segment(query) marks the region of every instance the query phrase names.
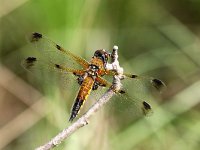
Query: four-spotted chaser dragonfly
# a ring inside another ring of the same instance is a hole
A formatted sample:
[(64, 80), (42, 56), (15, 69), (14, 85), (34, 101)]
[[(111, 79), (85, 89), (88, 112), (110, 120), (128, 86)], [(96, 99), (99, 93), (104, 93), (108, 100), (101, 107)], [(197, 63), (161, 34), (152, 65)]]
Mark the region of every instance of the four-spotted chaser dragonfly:
[[(35, 44), (35, 47), (39, 50), (45, 52), (49, 58), (48, 63), (53, 69), (63, 73), (69, 73), (77, 77), (78, 84), (80, 85), (80, 88), (76, 98), (72, 107), (71, 113), (69, 121), (73, 121), (73, 120), (78, 114), (81, 108), (88, 97), (90, 95), (91, 91), (96, 90), (100, 87), (106, 87), (108, 88), (113, 84), (102, 77), (107, 76), (113, 76), (117, 74), (116, 72), (107, 69), (106, 66), (111, 56), (112, 55), (103, 49), (96, 50), (91, 60), (87, 61), (84, 59), (74, 54), (70, 51), (65, 49), (56, 43), (46, 37), (40, 33), (35, 32), (31, 34), (30, 42)], [(29, 57), (24, 60), (22, 64), (25, 69), (30, 70), (34, 67), (37, 62), (41, 60), (35, 57)], [(161, 89), (165, 84), (161, 80), (153, 78), (149, 78), (149, 82), (157, 89)], [(142, 110), (145, 114), (151, 110), (151, 106), (145, 101), (141, 101)], [(124, 74), (125, 77), (129, 78), (136, 79), (140, 78), (140, 76), (132, 74)], [(60, 63), (60, 57), (56, 57), (55, 54), (64, 57), (66, 64)], [(115, 91), (117, 95), (118, 94), (122, 95), (127, 92), (123, 90)], [(74, 65), (78, 65), (82, 68), (75, 68)], [(50, 58), (51, 52), (53, 52), (53, 54)]]

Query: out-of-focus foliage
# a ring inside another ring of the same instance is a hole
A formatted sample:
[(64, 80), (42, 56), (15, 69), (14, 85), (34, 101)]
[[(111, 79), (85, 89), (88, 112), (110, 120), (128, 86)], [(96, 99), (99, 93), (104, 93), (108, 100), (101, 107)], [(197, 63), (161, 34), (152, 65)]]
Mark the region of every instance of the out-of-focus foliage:
[[(160, 78), (167, 84), (167, 89), (160, 95), (153, 91), (153, 96), (148, 96), (152, 101), (151, 103), (154, 109), (154, 113), (151, 117), (129, 120), (134, 114), (129, 113), (127, 117), (122, 115), (123, 112), (114, 114), (108, 114), (109, 111), (101, 111), (94, 115), (90, 121), (89, 125), (79, 130), (63, 143), (55, 149), (86, 150), (91, 150), (95, 149), (100, 150), (147, 150), (151, 149), (156, 150), (197, 150), (200, 146), (200, 91), (200, 75), (200, 41), (199, 37), (200, 29), (200, 1), (196, 0), (162, 0), (158, 1), (142, 0), (81, 0), (77, 1), (71, 0), (58, 0), (54, 1), (44, 0), (16, 0), (12, 1), (0, 0), (0, 120), (0, 149), (11, 150), (23, 150), (32, 149), (46, 142), (64, 128), (70, 125), (67, 120), (69, 115), (71, 105), (76, 95), (78, 88), (74, 85), (69, 91), (69, 87), (61, 87), (54, 79), (55, 75), (42, 73), (38, 78), (21, 67), (21, 62), (25, 57), (39, 54), (27, 41), (26, 36), (32, 32), (36, 31), (44, 34), (64, 47), (81, 56), (89, 60), (96, 49), (103, 48), (109, 50), (115, 45), (119, 46), (120, 63), (127, 72)], [(86, 105), (87, 108), (92, 102), (88, 101)], [(142, 93), (143, 88), (138, 90)]]

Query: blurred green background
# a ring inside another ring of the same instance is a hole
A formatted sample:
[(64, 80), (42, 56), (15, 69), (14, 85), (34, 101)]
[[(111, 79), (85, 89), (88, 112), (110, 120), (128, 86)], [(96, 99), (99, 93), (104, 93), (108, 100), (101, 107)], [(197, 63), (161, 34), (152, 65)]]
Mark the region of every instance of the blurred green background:
[[(104, 48), (110, 51), (114, 45), (119, 45), (119, 56), (120, 62), (127, 72), (135, 73), (148, 76), (153, 76), (162, 79), (167, 85), (167, 89), (160, 95), (153, 92), (154, 98), (150, 96), (153, 101), (154, 114), (148, 118), (138, 118), (131, 121), (127, 121), (130, 117), (109, 114), (105, 111), (101, 111), (95, 114), (91, 119), (89, 124), (76, 132), (55, 149), (84, 150), (122, 150), (197, 150), (200, 145), (200, 67), (200, 0), (129, 0), (57, 0), (53, 1), (45, 0), (0, 0), (0, 119), (0, 149), (11, 150), (22, 150), (33, 149), (49, 140), (64, 128), (70, 125), (67, 120), (69, 116), (70, 108), (76, 94), (76, 90), (62, 90), (53, 79), (50, 74), (43, 76), (45, 78), (49, 78), (50, 82), (45, 84), (42, 77), (36, 78), (21, 67), (21, 61), (28, 56), (33, 56), (36, 52), (28, 43), (25, 36), (35, 31), (41, 32), (64, 47), (81, 56), (89, 60), (96, 49)], [(87, 105), (91, 105), (89, 101)]]

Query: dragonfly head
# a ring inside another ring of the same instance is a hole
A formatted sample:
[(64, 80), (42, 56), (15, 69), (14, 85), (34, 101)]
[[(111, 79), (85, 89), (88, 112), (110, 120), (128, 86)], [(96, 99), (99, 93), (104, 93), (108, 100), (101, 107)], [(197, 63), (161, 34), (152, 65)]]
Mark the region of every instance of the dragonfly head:
[(103, 49), (99, 50), (96, 50), (94, 54), (94, 56), (102, 60), (104, 64), (106, 64), (108, 60), (109, 57), (111, 57), (111, 54), (107, 52)]

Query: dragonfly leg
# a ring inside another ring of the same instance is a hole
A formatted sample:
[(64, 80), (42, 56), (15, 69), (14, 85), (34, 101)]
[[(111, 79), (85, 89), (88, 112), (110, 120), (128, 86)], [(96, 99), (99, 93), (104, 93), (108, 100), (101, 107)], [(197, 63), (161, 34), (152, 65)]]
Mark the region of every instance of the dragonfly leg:
[(113, 85), (112, 84), (106, 80), (100, 77), (98, 77), (94, 80), (96, 81), (94, 82), (92, 90), (97, 90), (99, 86), (105, 87), (109, 87)]

